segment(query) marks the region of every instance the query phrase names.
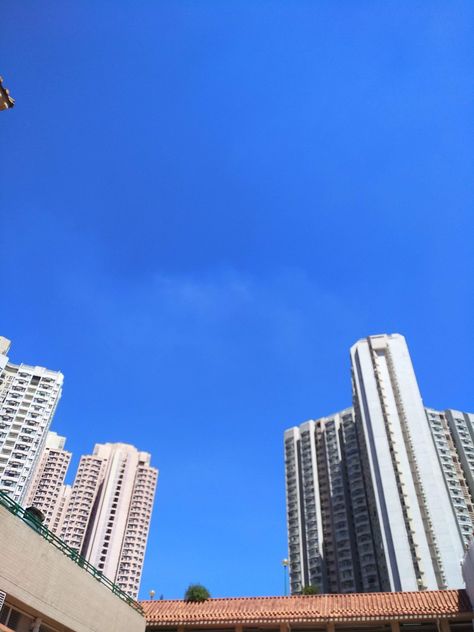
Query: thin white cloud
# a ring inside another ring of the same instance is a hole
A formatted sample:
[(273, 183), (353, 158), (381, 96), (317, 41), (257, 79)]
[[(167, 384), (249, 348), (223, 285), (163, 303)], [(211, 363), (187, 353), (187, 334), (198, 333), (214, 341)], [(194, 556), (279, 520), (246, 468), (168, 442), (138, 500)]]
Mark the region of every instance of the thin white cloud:
[[(351, 309), (343, 298), (323, 290), (302, 271), (297, 269), (285, 269), (270, 277), (253, 277), (231, 270), (200, 277), (157, 275), (141, 283), (128, 284), (106, 283), (96, 279), (92, 284), (91, 277), (77, 279), (68, 287), (69, 299), (75, 301), (92, 327), (102, 330), (112, 344), (119, 344), (131, 351), (134, 347), (156, 349), (172, 346), (197, 346), (222, 344), (225, 339), (225, 345), (246, 344), (246, 336), (273, 353), (284, 353), (295, 357), (318, 336), (327, 336), (329, 329), (342, 327)], [(364, 316), (352, 305), (352, 318), (359, 319)], [(320, 330), (322, 324), (326, 325), (325, 331)]]

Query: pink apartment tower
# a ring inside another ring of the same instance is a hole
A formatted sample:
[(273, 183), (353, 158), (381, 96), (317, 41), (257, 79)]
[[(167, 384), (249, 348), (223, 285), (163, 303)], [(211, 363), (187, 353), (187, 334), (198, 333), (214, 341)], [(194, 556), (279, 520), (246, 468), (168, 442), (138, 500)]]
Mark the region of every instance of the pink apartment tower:
[[(135, 447), (121, 443), (96, 444), (92, 455), (82, 455), (72, 488), (64, 485), (63, 468), (56, 467), (56, 463), (69, 461), (70, 454), (57, 449), (46, 448), (29, 496), (30, 502), (47, 514), (49, 527), (70, 546), (75, 549), (107, 577), (132, 597), (137, 598), (139, 589), (158, 475), (158, 470), (150, 465), (150, 454), (138, 451)], [(50, 489), (58, 503), (46, 503)], [(50, 478), (53, 473), (56, 477), (54, 486)]]
[(45, 445), (26, 497), (25, 506), (34, 506), (42, 511), (45, 517), (44, 525), (54, 533), (59, 535), (65, 510), (71, 490), (70, 486), (64, 484), (72, 454), (64, 449), (66, 439), (54, 432), (48, 432)]

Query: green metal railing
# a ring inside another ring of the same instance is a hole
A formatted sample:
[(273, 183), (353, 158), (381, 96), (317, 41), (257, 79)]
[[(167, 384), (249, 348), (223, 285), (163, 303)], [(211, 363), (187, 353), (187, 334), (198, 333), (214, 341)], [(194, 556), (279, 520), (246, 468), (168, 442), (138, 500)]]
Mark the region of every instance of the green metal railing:
[(18, 517), (46, 540), (53, 545), (69, 558), (90, 574), (98, 581), (109, 589), (116, 595), (141, 614), (143, 614), (143, 610), (140, 604), (127, 594), (118, 586), (105, 576), (76, 551), (65, 543), (8, 496), (5, 492), (0, 491), (0, 505), (6, 508), (9, 512)]

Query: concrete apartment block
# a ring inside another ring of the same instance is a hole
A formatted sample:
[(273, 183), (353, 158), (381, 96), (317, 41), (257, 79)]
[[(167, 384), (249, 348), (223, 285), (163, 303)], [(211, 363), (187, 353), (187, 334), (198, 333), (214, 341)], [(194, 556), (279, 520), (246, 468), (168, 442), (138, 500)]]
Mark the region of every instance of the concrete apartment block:
[(317, 585), (322, 592), (367, 592), (456, 588), (462, 585), (460, 565), (465, 548), (472, 539), (474, 520), (474, 415), (451, 410), (439, 411), (424, 407), (405, 339), (398, 334), (388, 335), (383, 334), (358, 341), (351, 349), (353, 407), (330, 416), (306, 422), (284, 432), (287, 516), (291, 592), (296, 594), (309, 584)]
[(108, 443), (95, 445), (93, 455), (84, 455), (81, 460), (65, 512), (61, 534), (66, 543), (79, 552), (95, 566), (130, 595), (136, 598), (138, 594), (158, 474), (158, 470), (150, 465), (150, 454), (139, 451), (131, 445), (119, 443), (113, 444)]
[(25, 506), (34, 506), (43, 512), (45, 518), (44, 525), (54, 533), (58, 533), (62, 522), (62, 518), (68, 493), (68, 487), (64, 483), (71, 457), (71, 453), (65, 450), (65, 437), (61, 437), (54, 432), (48, 432), (44, 449), (33, 477), (25, 502)]
[(413, 590), (458, 587), (462, 581), (460, 564), (464, 550), (456, 518), (440, 465), (408, 350), (404, 337), (398, 334), (384, 335), (365, 338), (352, 347), (351, 352), (355, 397), (357, 401), (356, 413), (364, 436), (372, 483), (373, 507), (381, 533), (381, 542), (391, 590)]
[(449, 409), (444, 412), (459, 456), (459, 460), (465, 476), (465, 479), (470, 491), (471, 497), (474, 497), (474, 414)]
[(63, 376), (60, 372), (52, 371), (42, 367), (22, 364), (18, 365), (10, 363), (7, 355), (10, 345), (10, 340), (0, 336), (0, 491), (6, 491), (15, 501), (23, 503), (44, 446), (47, 434), (62, 391)]
[(298, 594), (306, 584), (316, 585), (321, 592), (340, 593), (381, 590), (382, 586), (377, 564), (368, 509), (360, 449), (354, 420), (353, 409), (349, 408), (333, 415), (316, 420), (311, 420), (285, 432), (285, 447), (287, 514), (291, 593)]
[[(450, 415), (455, 411), (438, 411), (427, 407), (425, 410), (437, 452), (439, 463), (441, 467), (452, 506), (455, 514), (459, 532), (465, 546), (469, 545), (472, 539), (473, 533), (474, 507), (468, 481), (472, 476), (474, 469), (469, 468), (465, 470), (462, 464), (462, 450), (457, 451), (454, 437), (449, 428)], [(463, 419), (465, 414), (456, 412)]]

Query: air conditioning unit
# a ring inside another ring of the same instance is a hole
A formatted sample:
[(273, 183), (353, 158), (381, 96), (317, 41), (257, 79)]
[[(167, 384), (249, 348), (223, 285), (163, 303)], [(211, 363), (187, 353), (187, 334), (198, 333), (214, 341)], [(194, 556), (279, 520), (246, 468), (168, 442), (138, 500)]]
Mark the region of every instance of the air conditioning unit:
[(1, 611), (5, 601), (6, 597), (6, 593), (2, 591), (0, 591), (0, 611)]

